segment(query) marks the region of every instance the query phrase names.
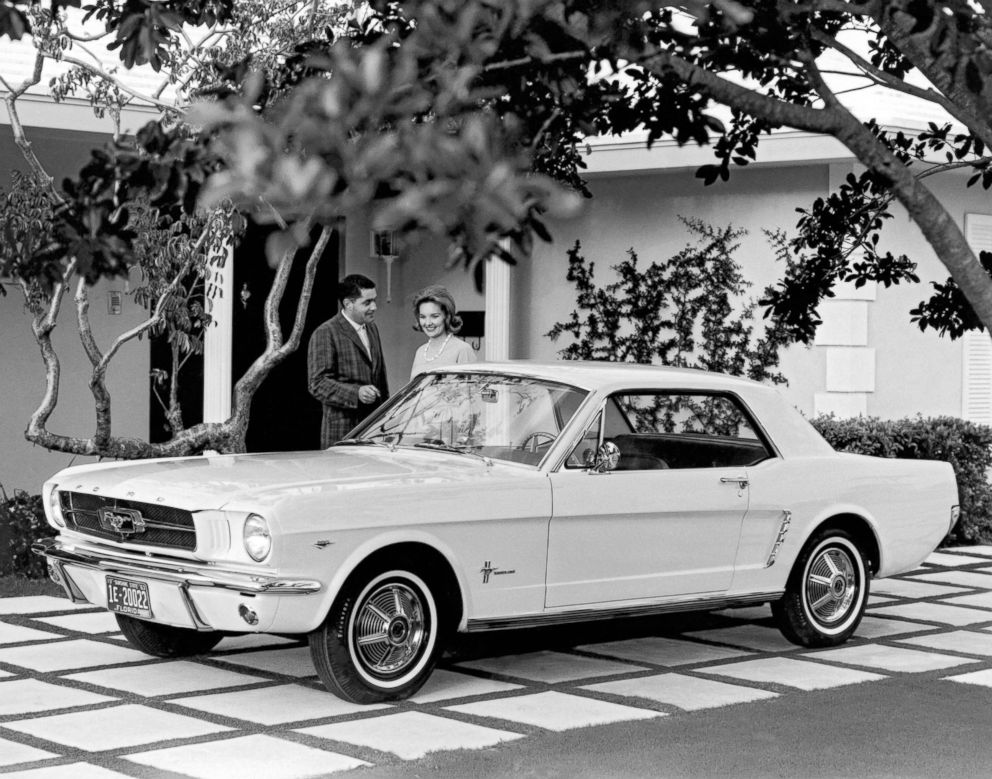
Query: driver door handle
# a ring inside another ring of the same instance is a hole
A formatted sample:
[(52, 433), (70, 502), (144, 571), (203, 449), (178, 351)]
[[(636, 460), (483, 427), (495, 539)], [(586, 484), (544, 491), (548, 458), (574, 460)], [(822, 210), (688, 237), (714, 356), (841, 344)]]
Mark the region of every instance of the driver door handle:
[(749, 486), (749, 481), (748, 476), (743, 476), (731, 477), (721, 477), (720, 479), (721, 483), (728, 484), (735, 484), (742, 490)]

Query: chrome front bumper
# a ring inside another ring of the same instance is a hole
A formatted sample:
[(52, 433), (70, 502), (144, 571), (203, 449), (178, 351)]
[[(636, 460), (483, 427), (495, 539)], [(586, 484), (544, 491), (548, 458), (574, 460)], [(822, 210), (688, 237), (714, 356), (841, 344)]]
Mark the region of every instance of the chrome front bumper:
[[(207, 603), (240, 598), (260, 598), (281, 600), (283, 596), (309, 595), (320, 591), (323, 586), (319, 581), (288, 579), (245, 571), (225, 569), (193, 561), (149, 557), (145, 555), (65, 541), (60, 538), (51, 538), (34, 542), (32, 551), (47, 558), (51, 579), (63, 588), (70, 600), (104, 606), (95, 595), (100, 591), (92, 584), (95, 579), (102, 581), (107, 574), (145, 581), (154, 586), (160, 586), (177, 595), (185, 613), (182, 621), (175, 616), (167, 621), (172, 624), (184, 624), (199, 630), (221, 629), (217, 619), (202, 612), (214, 610)], [(251, 631), (250, 623), (240, 625), (240, 630)], [(223, 622), (229, 622), (225, 614)]]

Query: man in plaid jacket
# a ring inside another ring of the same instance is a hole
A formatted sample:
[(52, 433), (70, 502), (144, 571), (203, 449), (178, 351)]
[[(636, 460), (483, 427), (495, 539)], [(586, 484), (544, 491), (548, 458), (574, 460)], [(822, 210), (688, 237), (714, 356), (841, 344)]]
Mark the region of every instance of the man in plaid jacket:
[(373, 281), (361, 274), (352, 274), (341, 280), (337, 289), (342, 311), (320, 325), (311, 336), (308, 349), (308, 391), (323, 405), (321, 447), (325, 448), (341, 439), (389, 396), (380, 337), (374, 322), (377, 292)]

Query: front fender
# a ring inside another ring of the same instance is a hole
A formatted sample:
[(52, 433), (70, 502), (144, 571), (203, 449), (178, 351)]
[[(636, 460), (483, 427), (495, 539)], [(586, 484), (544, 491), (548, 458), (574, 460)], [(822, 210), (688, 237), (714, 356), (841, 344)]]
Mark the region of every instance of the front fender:
[(462, 614), (458, 629), (462, 630), (472, 609), (472, 596), (462, 566), (456, 563), (456, 556), (452, 548), (435, 534), (417, 529), (399, 529), (378, 534), (359, 543), (348, 551), (335, 566), (333, 574), (321, 594), (321, 599), (314, 615), (315, 622), (310, 629), (316, 629), (324, 621), (333, 603), (344, 584), (359, 566), (377, 552), (402, 544), (416, 543), (428, 546), (443, 556), (453, 571), (457, 582), (462, 605)]

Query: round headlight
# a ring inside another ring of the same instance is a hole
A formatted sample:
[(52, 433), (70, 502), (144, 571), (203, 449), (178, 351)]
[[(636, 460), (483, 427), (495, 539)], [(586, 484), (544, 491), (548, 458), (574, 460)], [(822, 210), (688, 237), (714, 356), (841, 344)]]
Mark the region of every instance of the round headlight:
[(256, 561), (263, 561), (271, 551), (271, 538), (266, 520), (259, 515), (251, 514), (245, 522), (243, 536), (245, 549), (251, 558)]
[(55, 525), (59, 527), (65, 527), (65, 520), (62, 511), (60, 500), (59, 492), (57, 488), (53, 487), (48, 494), (49, 506), (49, 515), (52, 519)]

